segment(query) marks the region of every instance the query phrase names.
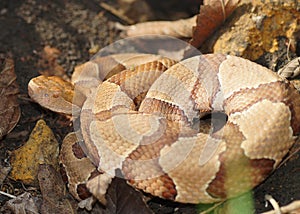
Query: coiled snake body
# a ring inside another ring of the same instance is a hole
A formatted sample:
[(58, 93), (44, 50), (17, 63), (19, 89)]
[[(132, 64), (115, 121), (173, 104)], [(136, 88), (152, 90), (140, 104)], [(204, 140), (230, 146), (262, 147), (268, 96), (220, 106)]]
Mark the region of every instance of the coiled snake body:
[[(131, 185), (153, 195), (185, 203), (209, 203), (219, 201), (242, 193), (258, 185), (275, 169), (293, 144), (300, 129), (300, 96), (293, 86), (284, 78), (261, 66), (242, 58), (217, 54), (211, 54), (192, 57), (179, 62), (156, 55), (123, 54), (96, 58), (77, 69), (73, 75), (72, 83), (68, 83), (58, 78), (41, 76), (31, 80), (28, 87), (30, 96), (41, 105), (54, 111), (77, 116), (80, 112), (81, 132), (84, 142), (81, 146), (85, 154), (80, 155), (76, 154), (75, 135), (68, 135), (64, 141), (61, 153), (61, 159), (68, 173), (70, 191), (79, 199), (83, 198), (79, 193), (80, 182), (87, 182), (87, 188), (97, 199), (102, 200), (108, 186), (118, 170)], [(226, 116), (220, 129), (209, 125), (214, 122), (215, 111)], [(203, 121), (199, 118), (211, 114), (210, 122)], [(79, 161), (75, 161), (80, 156)]]

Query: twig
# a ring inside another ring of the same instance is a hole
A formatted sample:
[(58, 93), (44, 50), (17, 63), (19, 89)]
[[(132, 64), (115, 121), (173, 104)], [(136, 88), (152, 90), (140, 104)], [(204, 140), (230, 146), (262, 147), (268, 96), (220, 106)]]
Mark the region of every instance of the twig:
[(291, 40), (290, 38), (287, 46), (287, 57), (288, 61), (292, 61), (291, 60), (289, 56), (289, 52), (291, 44)]
[(224, 0), (220, 0), (221, 5), (222, 9), (223, 17), (223, 22), (225, 22), (226, 18), (226, 13)]
[[(300, 209), (300, 200), (296, 200), (298, 201), (293, 201), (293, 202), (287, 205), (280, 208), (281, 213), (299, 213)], [(274, 210), (270, 210), (272, 211), (268, 211), (261, 214), (276, 214), (276, 211)]]
[(265, 194), (265, 199), (269, 201), (269, 203), (273, 206), (274, 210), (274, 214), (281, 214), (281, 211), (279, 206), (277, 202), (272, 196), (267, 194), (266, 196)]
[(15, 196), (10, 194), (2, 191), (0, 191), (0, 195), (1, 194), (14, 199), (15, 198), (17, 197)]
[(123, 14), (118, 10), (109, 5), (104, 2), (101, 2), (100, 5), (102, 8), (108, 11), (125, 22), (126, 22), (126, 23), (131, 25), (135, 23), (134, 20), (131, 19)]
[(214, 210), (215, 209), (223, 203), (225, 202), (223, 201), (221, 202), (219, 202), (215, 204), (211, 207), (204, 211), (200, 212), (200, 214), (207, 214)]
[[(300, 147), (298, 147), (299, 138), (296, 142), (296, 143), (292, 148), (289, 153), (287, 157), (284, 157), (286, 158), (282, 161), (281, 162), (277, 168), (279, 168), (283, 165), (296, 154), (300, 151)], [(297, 147), (294, 146), (297, 145)]]

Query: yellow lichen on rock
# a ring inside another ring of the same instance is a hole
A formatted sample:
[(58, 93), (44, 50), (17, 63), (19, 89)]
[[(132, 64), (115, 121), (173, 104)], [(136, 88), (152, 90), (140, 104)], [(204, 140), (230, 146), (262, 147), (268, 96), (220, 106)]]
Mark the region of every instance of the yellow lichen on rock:
[(212, 51), (222, 53), (235, 55), (254, 60), (260, 57), (263, 53), (268, 52), (272, 53), (278, 49), (278, 37), (286, 37), (293, 46), (296, 41), (296, 34), (300, 32), (300, 2), (296, 0), (242, 0), (239, 7), (236, 10), (231, 19), (223, 29), (216, 33), (216, 35), (209, 43), (212, 47)]
[(16, 150), (12, 152), (11, 159), (12, 170), (11, 173), (12, 179), (19, 180), (26, 184), (37, 184), (37, 180), (38, 168), (40, 164), (49, 164), (53, 166), (58, 170), (58, 164), (59, 146), (57, 141), (51, 129), (46, 125), (45, 121), (41, 119), (37, 123), (32, 132), (29, 139), (23, 146)]

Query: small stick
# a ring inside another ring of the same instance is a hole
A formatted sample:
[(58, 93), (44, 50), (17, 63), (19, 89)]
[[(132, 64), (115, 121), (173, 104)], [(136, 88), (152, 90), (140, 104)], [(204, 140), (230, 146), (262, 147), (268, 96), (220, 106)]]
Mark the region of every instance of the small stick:
[(224, 0), (220, 0), (221, 5), (222, 9), (223, 17), (223, 21), (224, 23), (226, 19), (226, 15), (225, 6)]
[(1, 194), (14, 199), (15, 198), (17, 197), (15, 196), (10, 194), (2, 191), (0, 191), (0, 195)]
[(270, 195), (266, 194), (268, 195), (265, 195), (265, 199), (269, 201), (269, 203), (273, 206), (274, 210), (274, 213), (277, 214), (281, 214), (281, 211), (279, 206), (275, 199)]
[(291, 43), (292, 40), (290, 38), (287, 46), (287, 57), (288, 61), (291, 61), (289, 54)]
[(122, 20), (126, 22), (126, 23), (131, 25), (135, 23), (133, 20), (123, 14), (118, 10), (107, 4), (103, 2), (102, 3), (101, 1), (100, 6), (114, 15)]
[[(287, 205), (280, 208), (282, 213), (299, 213), (300, 209), (300, 200), (296, 200), (298, 201), (293, 201), (293, 202)], [(270, 210), (272, 211), (268, 211), (261, 214), (275, 214), (275, 211), (274, 210)]]

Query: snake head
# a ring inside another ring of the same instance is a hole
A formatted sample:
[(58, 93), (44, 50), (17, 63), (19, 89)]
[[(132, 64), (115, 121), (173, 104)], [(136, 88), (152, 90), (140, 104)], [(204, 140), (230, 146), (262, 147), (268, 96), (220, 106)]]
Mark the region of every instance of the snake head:
[(66, 81), (59, 77), (55, 76), (46, 77), (42, 75), (35, 78), (31, 79), (28, 85), (28, 93), (31, 98), (36, 102), (42, 106), (52, 111), (69, 115), (79, 115), (81, 107), (74, 103), (74, 87), (71, 83)]

